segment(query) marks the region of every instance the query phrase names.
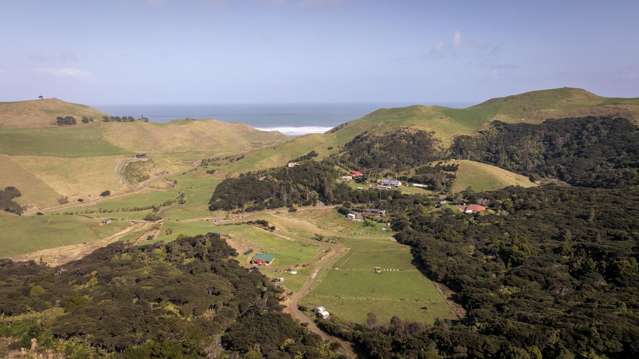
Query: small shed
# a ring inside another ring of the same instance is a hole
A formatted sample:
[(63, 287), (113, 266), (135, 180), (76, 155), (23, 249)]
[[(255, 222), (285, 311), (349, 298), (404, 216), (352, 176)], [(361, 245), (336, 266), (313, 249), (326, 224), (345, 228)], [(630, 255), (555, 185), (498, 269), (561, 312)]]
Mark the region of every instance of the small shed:
[(352, 212), (347, 214), (347, 219), (353, 221), (359, 221), (363, 220), (363, 217), (361, 213), (356, 212)]
[(352, 178), (361, 177), (365, 175), (361, 172), (356, 170), (352, 170), (351, 172), (351, 176)]
[(381, 184), (384, 186), (395, 187), (400, 187), (402, 184), (402, 182), (396, 179), (390, 179), (386, 178), (381, 180)]
[(261, 266), (262, 265), (270, 265), (273, 263), (274, 257), (273, 255), (266, 253), (258, 253), (252, 258), (251, 262), (252, 264)]
[(315, 312), (317, 316), (322, 318), (323, 319), (327, 319), (330, 317), (330, 313), (328, 312), (324, 306), (319, 306), (315, 308)]

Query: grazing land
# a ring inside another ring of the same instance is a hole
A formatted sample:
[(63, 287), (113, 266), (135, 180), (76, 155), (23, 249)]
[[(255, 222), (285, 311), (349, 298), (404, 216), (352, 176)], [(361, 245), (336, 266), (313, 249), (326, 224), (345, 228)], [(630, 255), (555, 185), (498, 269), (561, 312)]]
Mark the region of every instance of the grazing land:
[(56, 117), (61, 116), (74, 116), (78, 121), (83, 117), (88, 117), (98, 120), (105, 114), (100, 111), (85, 105), (70, 103), (57, 99), (53, 98), (49, 99), (9, 102), (0, 102), (0, 128), (4, 127), (17, 128), (31, 128), (56, 127)]
[(11, 155), (26, 155), (68, 157), (85, 157), (119, 155), (130, 153), (129, 152), (106, 141), (99, 127), (90, 127), (62, 128), (46, 128), (30, 129), (4, 128), (0, 129), (0, 153)]
[(0, 220), (0, 258), (19, 255), (45, 249), (86, 242), (95, 241), (109, 236), (123, 229), (128, 226), (127, 222), (121, 221), (115, 221), (107, 225), (102, 225), (99, 219), (88, 218), (80, 216), (25, 216), (1, 215)]
[(528, 177), (505, 170), (498, 167), (478, 162), (466, 160), (457, 161), (459, 166), (456, 174), (456, 178), (450, 190), (454, 193), (460, 192), (469, 188), (477, 192), (490, 191), (504, 188), (510, 186), (531, 187), (536, 185)]

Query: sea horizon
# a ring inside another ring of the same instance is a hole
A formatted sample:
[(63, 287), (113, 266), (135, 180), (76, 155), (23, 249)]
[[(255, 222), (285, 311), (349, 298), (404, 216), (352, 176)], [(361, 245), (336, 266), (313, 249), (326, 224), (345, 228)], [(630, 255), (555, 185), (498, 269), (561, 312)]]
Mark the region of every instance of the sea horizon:
[[(98, 109), (115, 116), (147, 117), (151, 122), (164, 123), (185, 118), (200, 119), (213, 119), (233, 123), (243, 123), (263, 131), (278, 131), (287, 135), (295, 136), (313, 133), (323, 133), (340, 124), (357, 119), (380, 108), (402, 107), (419, 104), (410, 102), (371, 102), (369, 103), (263, 103), (193, 104), (113, 104), (93, 105)], [(461, 102), (442, 102), (427, 104), (460, 108), (470, 104)]]

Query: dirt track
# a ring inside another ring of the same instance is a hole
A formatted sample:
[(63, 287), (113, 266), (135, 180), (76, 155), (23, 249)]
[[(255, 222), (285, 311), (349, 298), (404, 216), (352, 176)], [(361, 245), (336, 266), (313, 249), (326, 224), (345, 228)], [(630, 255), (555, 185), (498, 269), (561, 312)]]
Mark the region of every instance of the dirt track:
[(80, 259), (99, 248), (106, 246), (119, 240), (127, 234), (133, 231), (141, 230), (153, 223), (144, 223), (135, 223), (119, 232), (100, 240), (65, 246), (41, 250), (26, 254), (13, 257), (13, 261), (27, 261), (31, 260), (44, 263), (50, 266), (57, 266), (68, 263), (72, 261)]
[(335, 261), (347, 253), (349, 248), (339, 245), (330, 248), (328, 253), (321, 257), (319, 261), (315, 262), (312, 273), (307, 281), (303, 285), (301, 289), (297, 291), (286, 299), (284, 312), (287, 313), (300, 322), (306, 324), (308, 329), (312, 332), (320, 336), (323, 340), (337, 342), (340, 344), (343, 354), (350, 358), (357, 358), (352, 348), (351, 344), (339, 338), (330, 335), (321, 330), (314, 322), (312, 318), (309, 317), (299, 309), (300, 301), (308, 294), (315, 284), (318, 274), (324, 269), (328, 268), (333, 265)]

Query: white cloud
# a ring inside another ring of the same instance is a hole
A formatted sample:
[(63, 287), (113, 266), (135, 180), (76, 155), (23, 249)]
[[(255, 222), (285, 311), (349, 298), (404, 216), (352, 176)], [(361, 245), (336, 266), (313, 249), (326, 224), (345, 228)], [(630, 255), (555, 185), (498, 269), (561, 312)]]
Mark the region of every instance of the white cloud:
[(51, 76), (56, 77), (62, 78), (85, 79), (93, 77), (93, 74), (90, 72), (82, 69), (71, 67), (43, 67), (41, 68), (36, 68), (35, 71), (41, 73)]
[(462, 33), (459, 31), (455, 31), (453, 35), (453, 46), (456, 48), (458, 48), (462, 46)]

